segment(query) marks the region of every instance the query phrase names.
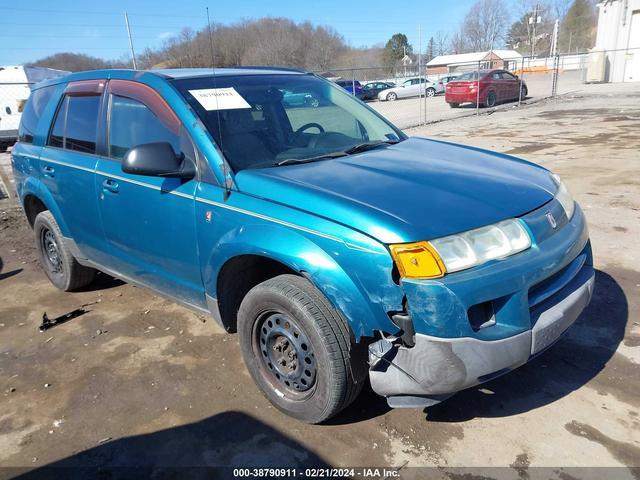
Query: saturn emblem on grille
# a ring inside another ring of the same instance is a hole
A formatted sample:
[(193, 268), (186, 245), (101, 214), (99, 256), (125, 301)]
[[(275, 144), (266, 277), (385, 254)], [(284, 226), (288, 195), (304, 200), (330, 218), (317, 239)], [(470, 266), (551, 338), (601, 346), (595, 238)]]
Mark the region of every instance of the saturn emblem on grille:
[(547, 212), (545, 215), (551, 227), (554, 229), (557, 227), (557, 223), (555, 218), (551, 212)]

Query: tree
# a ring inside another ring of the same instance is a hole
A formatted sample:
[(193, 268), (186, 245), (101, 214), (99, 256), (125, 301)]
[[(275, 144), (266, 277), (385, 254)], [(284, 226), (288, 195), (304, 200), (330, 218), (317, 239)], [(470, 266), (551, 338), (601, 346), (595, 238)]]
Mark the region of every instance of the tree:
[(410, 55), (413, 51), (412, 47), (408, 42), (407, 36), (402, 33), (396, 33), (386, 43), (383, 54), (383, 60), (385, 65), (392, 66), (397, 64), (397, 62), (403, 58), (405, 54)]
[(430, 37), (430, 38), (427, 44), (426, 58), (426, 62), (428, 62), (435, 57), (435, 48), (436, 50), (434, 37)]
[[(549, 54), (554, 25), (554, 20), (551, 7), (547, 4), (540, 3), (533, 0), (526, 0), (521, 2), (521, 14), (518, 20), (513, 23), (506, 36), (506, 44), (510, 47), (525, 55), (530, 55), (533, 51), (532, 47), (535, 35), (535, 52), (537, 56), (545, 56)], [(529, 20), (536, 15), (541, 18), (541, 22), (536, 24), (535, 33), (532, 25)]]
[(478, 0), (470, 9), (466, 15), (462, 24), (463, 38), (466, 45), (471, 51), (483, 51), (501, 47), (503, 43), (508, 23), (508, 12), (504, 0)]
[(81, 71), (111, 68), (116, 68), (125, 66), (121, 62), (115, 61), (110, 61), (84, 54), (66, 52), (59, 53), (45, 57), (34, 62), (28, 65), (35, 66), (46, 67), (56, 69), (70, 71)]
[(445, 55), (448, 50), (448, 35), (442, 31), (438, 31), (435, 38), (436, 50), (436, 55)]
[(461, 28), (453, 34), (451, 38), (449, 50), (454, 54), (466, 53), (470, 51), (469, 47), (467, 43), (464, 31), (461, 24)]
[(597, 25), (597, 18), (592, 3), (587, 0), (574, 0), (561, 23), (560, 32), (558, 42), (560, 52), (565, 53), (584, 51), (593, 47)]

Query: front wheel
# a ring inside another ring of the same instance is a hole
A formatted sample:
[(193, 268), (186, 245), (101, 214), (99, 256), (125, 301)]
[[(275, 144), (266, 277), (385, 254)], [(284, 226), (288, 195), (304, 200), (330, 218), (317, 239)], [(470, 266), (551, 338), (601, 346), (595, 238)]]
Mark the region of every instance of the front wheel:
[(388, 101), (395, 101), (397, 98), (397, 94), (393, 92), (387, 94), (386, 99)]
[(366, 364), (362, 346), (352, 344), (347, 325), (340, 315), (316, 288), (304, 278), (293, 275), (280, 275), (258, 285), (249, 291), (243, 300), (238, 312), (238, 332), (243, 358), (251, 376), (270, 402), (286, 414), (309, 423), (320, 423), (340, 412), (356, 398), (364, 383)]
[(60, 229), (53, 215), (48, 211), (43, 211), (36, 216), (34, 223), (34, 230), (36, 241), (36, 247), (41, 265), (50, 281), (58, 288), (64, 291), (71, 291), (87, 285), (94, 279), (97, 270), (79, 264), (66, 245)]
[(528, 90), (526, 86), (522, 86), (520, 90), (520, 99), (522, 100), (526, 99), (526, 98), (528, 94)]
[(320, 103), (319, 99), (312, 97), (309, 101), (309, 105), (314, 108), (315, 108), (319, 107)]

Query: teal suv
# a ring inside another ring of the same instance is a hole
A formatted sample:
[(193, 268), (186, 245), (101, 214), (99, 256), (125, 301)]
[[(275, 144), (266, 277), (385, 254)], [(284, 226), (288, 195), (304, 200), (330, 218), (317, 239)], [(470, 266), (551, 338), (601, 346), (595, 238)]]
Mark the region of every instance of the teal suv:
[[(344, 89), (312, 74), (285, 69), (241, 68), (145, 71), (109, 70), (78, 73), (37, 84), (26, 106), (12, 158), (17, 191), (34, 234), (42, 267), (52, 283), (62, 290), (75, 290), (91, 282), (97, 271), (149, 288), (214, 319), (229, 332), (237, 332), (246, 366), (259, 388), (277, 408), (305, 422), (322, 422), (348, 406), (366, 382), (393, 407), (424, 407), (443, 400), (456, 392), (511, 371), (547, 349), (572, 324), (590, 300), (594, 282), (592, 254), (584, 214), (559, 178), (544, 168), (510, 156), (433, 139), (410, 138)], [(293, 102), (294, 97), (318, 101)], [(212, 350), (211, 362), (220, 361)]]

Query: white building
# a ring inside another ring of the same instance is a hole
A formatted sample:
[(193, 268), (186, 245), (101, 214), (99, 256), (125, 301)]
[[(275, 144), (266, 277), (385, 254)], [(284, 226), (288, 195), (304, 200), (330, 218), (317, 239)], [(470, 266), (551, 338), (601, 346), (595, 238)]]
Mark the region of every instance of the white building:
[(510, 70), (517, 68), (520, 64), (523, 56), (514, 50), (505, 50), (495, 49), (490, 51), (476, 52), (462, 54), (442, 55), (436, 56), (426, 64), (428, 75), (449, 73), (472, 70), (479, 67), (483, 69), (494, 68), (500, 68)]
[(630, 81), (640, 81), (640, 0), (605, 0), (598, 4), (599, 11), (596, 44), (592, 52), (605, 51), (604, 80), (613, 82)]

